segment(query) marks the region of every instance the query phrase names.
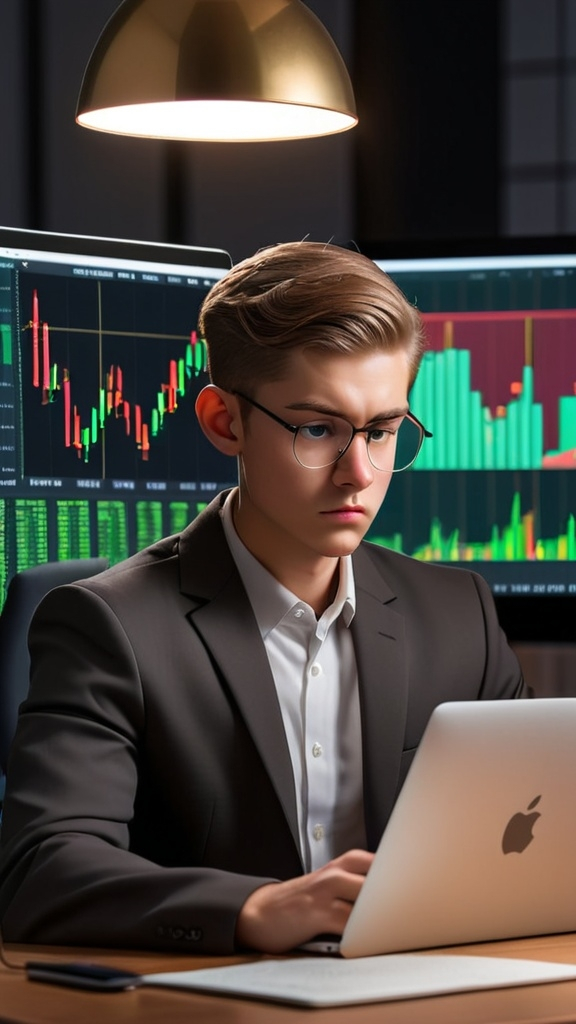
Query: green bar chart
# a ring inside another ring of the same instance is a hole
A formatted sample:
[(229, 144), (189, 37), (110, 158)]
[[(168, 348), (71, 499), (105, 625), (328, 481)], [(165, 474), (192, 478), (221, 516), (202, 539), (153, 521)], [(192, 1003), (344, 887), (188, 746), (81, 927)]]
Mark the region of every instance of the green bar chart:
[(458, 528), (448, 530), (438, 518), (434, 518), (431, 523), (427, 542), (412, 549), (408, 548), (400, 531), (386, 538), (373, 533), (370, 538), (374, 542), (425, 561), (459, 562), (492, 561), (576, 561), (576, 517), (571, 513), (567, 516), (564, 532), (554, 537), (536, 537), (534, 512), (522, 513), (520, 507), (520, 495), (515, 494), (511, 508), (509, 521), (501, 526), (494, 524), (486, 537), (476, 539), (464, 538)]
[[(424, 316), (429, 344), (410, 397), (411, 408), (433, 433), (433, 438), (425, 442), (413, 470), (536, 470), (542, 468), (576, 468), (576, 363), (572, 352), (576, 350), (576, 318), (573, 311), (537, 314), (531, 313)], [(481, 387), (475, 387), (475, 378), (481, 382)]]
[(0, 323), (0, 361), (2, 366), (11, 366), (12, 362), (12, 332), (10, 327), (8, 324)]

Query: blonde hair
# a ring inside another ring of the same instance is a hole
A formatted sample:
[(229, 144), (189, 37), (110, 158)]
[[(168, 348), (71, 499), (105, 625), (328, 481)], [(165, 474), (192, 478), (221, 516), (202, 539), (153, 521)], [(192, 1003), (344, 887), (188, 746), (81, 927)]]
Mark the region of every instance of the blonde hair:
[(207, 346), (209, 371), (212, 382), (226, 390), (253, 393), (258, 384), (281, 379), (286, 374), (290, 351), (303, 346), (333, 354), (380, 350), (406, 352), (410, 368), (410, 385), (415, 379), (424, 349), (423, 330), (420, 316), (393, 281), (370, 260), (357, 252), (328, 244), (304, 241), (297, 243), (286, 243), (264, 249), (238, 264), (210, 290), (202, 306), (199, 327)]

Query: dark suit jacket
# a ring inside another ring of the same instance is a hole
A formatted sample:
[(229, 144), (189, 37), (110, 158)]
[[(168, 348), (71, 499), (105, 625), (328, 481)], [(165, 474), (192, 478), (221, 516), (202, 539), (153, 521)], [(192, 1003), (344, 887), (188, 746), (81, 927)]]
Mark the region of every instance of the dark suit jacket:
[[(0, 897), (5, 938), (20, 942), (145, 947), (224, 953), (233, 951), (236, 915), (248, 895), (266, 881), (302, 874), (291, 763), (272, 676), (253, 613), (222, 532), (219, 498), (179, 536), (165, 540), (97, 577), (55, 590), (42, 603), (31, 629), (32, 679), (30, 697), (23, 706), (8, 768), (8, 788), (3, 825)], [(376, 848), (432, 709), (443, 700), (516, 697), (522, 693), (521, 671), (499, 628), (487, 585), (473, 573), (424, 564), (373, 545), (362, 544), (353, 557), (358, 605), (352, 628), (358, 666), (363, 736), (365, 816), (369, 849)]]

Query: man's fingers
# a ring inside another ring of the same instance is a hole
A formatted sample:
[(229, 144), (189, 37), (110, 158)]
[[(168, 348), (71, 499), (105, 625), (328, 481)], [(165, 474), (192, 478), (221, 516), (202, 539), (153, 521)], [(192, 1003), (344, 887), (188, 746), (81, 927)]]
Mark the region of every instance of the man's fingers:
[(312, 873), (283, 882), (269, 884), (255, 891), (247, 900), (239, 915), (237, 927), (237, 939), (241, 944), (266, 952), (282, 952), (294, 947), (322, 932), (342, 933), (373, 859), (373, 855), (363, 850), (350, 850)]
[(366, 875), (374, 859), (374, 854), (364, 850), (357, 849), (353, 849), (348, 851), (331, 861), (327, 867), (331, 864), (340, 866), (346, 871), (361, 875)]

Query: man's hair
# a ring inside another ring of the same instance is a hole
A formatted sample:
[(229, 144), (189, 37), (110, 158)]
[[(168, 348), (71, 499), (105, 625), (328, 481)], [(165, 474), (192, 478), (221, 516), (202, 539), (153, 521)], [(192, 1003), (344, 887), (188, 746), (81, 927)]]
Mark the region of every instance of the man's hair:
[(202, 306), (198, 327), (207, 344), (210, 380), (227, 391), (243, 391), (251, 395), (259, 383), (283, 379), (292, 349), (304, 348), (334, 354), (352, 354), (371, 351), (406, 351), (410, 370), (410, 385), (415, 379), (424, 348), (422, 323), (419, 314), (392, 280), (369, 259), (357, 252), (328, 244), (304, 241), (268, 247), (238, 264), (211, 288)]

